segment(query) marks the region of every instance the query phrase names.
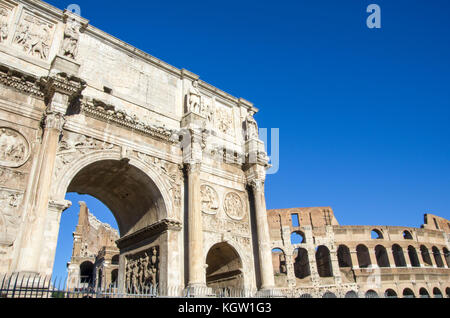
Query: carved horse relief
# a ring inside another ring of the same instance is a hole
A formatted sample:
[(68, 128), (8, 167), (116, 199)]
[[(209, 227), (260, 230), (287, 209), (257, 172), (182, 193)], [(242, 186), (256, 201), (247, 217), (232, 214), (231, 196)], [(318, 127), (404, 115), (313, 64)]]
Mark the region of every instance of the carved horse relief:
[(25, 137), (18, 132), (9, 128), (4, 127), (0, 127), (0, 165), (8, 167), (17, 167), (21, 166), (28, 160), (30, 153), (29, 145)]

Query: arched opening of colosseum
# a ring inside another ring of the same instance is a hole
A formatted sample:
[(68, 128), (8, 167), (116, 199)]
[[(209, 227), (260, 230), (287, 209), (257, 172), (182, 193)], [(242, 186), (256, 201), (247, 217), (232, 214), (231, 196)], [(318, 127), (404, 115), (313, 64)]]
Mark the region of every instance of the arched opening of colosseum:
[(377, 245), (375, 248), (375, 253), (377, 261), (378, 266), (381, 267), (390, 267), (389, 259), (388, 256), (387, 251), (385, 247), (381, 245)]
[(398, 298), (397, 293), (392, 289), (387, 289), (384, 294), (385, 294), (385, 298)]
[(420, 298), (430, 298), (430, 296), (428, 292), (425, 288), (421, 288), (419, 291), (419, 294)]
[(373, 229), (371, 232), (371, 238), (374, 239), (383, 239), (384, 237), (381, 231), (377, 229)]
[(113, 256), (111, 260), (111, 264), (114, 265), (119, 265), (119, 260), (120, 256), (121, 255), (117, 254)]
[(276, 286), (283, 287), (287, 287), (287, 269), (286, 258), (285, 254), (283, 250), (279, 248), (276, 248), (272, 250), (272, 262), (274, 271), (274, 275)]
[(351, 268), (352, 266), (352, 262), (351, 258), (350, 249), (345, 245), (340, 245), (338, 248), (337, 252), (339, 267), (344, 268)]
[(369, 252), (368, 248), (364, 245), (358, 245), (356, 249), (357, 253), (357, 257), (360, 269), (361, 268), (366, 268), (370, 266), (371, 265), (371, 261)]
[(436, 264), (437, 267), (442, 268), (444, 267), (444, 265), (439, 249), (437, 247), (433, 246), (432, 248), (432, 252), (434, 256)]
[(306, 243), (305, 234), (299, 231), (294, 231), (296, 232), (291, 233), (291, 244), (294, 245), (298, 244), (302, 244)]
[(415, 298), (415, 295), (413, 291), (409, 288), (405, 288), (403, 291), (403, 298)]
[[(97, 199), (107, 207), (114, 217), (122, 240), (139, 231), (143, 232), (145, 237), (140, 238), (145, 244), (134, 239), (128, 240), (119, 247), (121, 253), (115, 257), (114, 262), (118, 263), (134, 257), (137, 248), (141, 249), (148, 248), (146, 253), (150, 253), (150, 248), (157, 247), (159, 257), (159, 247), (163, 244), (160, 232), (152, 232), (145, 229), (167, 217), (166, 205), (161, 193), (155, 183), (144, 171), (124, 160), (100, 160), (86, 165), (73, 173), (71, 179), (64, 182), (68, 182), (66, 194), (73, 193), (90, 196)], [(118, 284), (130, 284), (126, 280), (126, 267), (119, 266), (118, 277)], [(160, 284), (160, 270), (158, 261), (157, 265), (156, 283)], [(96, 285), (104, 276), (94, 275), (93, 279), (97, 279)], [(109, 284), (110, 273), (105, 273)], [(146, 277), (146, 285), (152, 278)]]
[(207, 267), (206, 270), (206, 282), (208, 287), (215, 288), (232, 288), (236, 289), (243, 288), (244, 286), (243, 267), (241, 259), (236, 250), (230, 245), (228, 243), (222, 242), (211, 247), (207, 255), (206, 262)]
[(354, 291), (350, 291), (345, 294), (345, 298), (358, 298), (358, 296), (356, 292)]
[(433, 289), (433, 297), (436, 298), (443, 298), (443, 297), (442, 293), (440, 289), (436, 287), (436, 288)]
[(446, 290), (446, 297), (449, 298), (450, 298), (450, 287), (447, 287)]
[(368, 290), (365, 295), (365, 298), (379, 298), (379, 296), (377, 292), (373, 290)]
[(392, 247), (392, 251), (395, 264), (396, 267), (406, 267), (406, 262), (403, 249), (398, 244), (394, 244)]
[(337, 298), (337, 297), (334, 293), (330, 292), (326, 292), (323, 294), (323, 298)]
[(450, 269), (450, 253), (448, 249), (444, 247), (443, 250), (444, 257), (446, 261), (448, 269), (449, 267)]
[(433, 265), (432, 262), (429, 252), (428, 248), (426, 246), (422, 245), (420, 247), (421, 254), (424, 264), (428, 266), (432, 266)]
[(411, 233), (407, 230), (406, 229), (403, 233), (403, 238), (406, 240), (412, 240), (413, 238)]
[(333, 277), (332, 265), (331, 260), (331, 256), (328, 247), (322, 245), (317, 248), (316, 253), (316, 257), (317, 269), (320, 277), (326, 278), (329, 277)]
[(296, 278), (302, 280), (310, 276), (311, 274), (309, 260), (308, 251), (303, 248), (299, 248), (294, 251), (293, 255), (294, 259), (294, 273)]
[(408, 253), (412, 268), (413, 267), (420, 267), (420, 262), (417, 253), (416, 249), (412, 246), (408, 246)]
[(92, 285), (94, 281), (94, 266), (93, 262), (89, 261), (85, 261), (79, 266), (80, 268), (80, 283), (84, 286), (79, 286), (82, 287), (87, 287), (83, 285), (91, 286), (93, 286)]

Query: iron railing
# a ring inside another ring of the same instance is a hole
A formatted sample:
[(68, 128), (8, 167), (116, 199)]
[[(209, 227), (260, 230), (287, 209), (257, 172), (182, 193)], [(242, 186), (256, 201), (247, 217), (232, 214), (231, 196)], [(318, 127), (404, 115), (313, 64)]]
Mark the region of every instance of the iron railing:
[[(396, 296), (379, 295), (373, 291), (364, 294), (360, 292), (353, 291), (349, 292), (344, 295), (337, 295), (331, 292), (326, 292), (320, 295), (311, 290), (300, 293), (285, 289), (278, 289), (263, 291), (259, 291), (242, 288), (229, 287), (225, 288), (195, 287), (186, 288), (182, 287), (172, 287), (164, 288), (150, 285), (119, 288), (117, 283), (106, 284), (93, 281), (86, 281), (69, 284), (67, 278), (47, 277), (35, 275), (13, 274), (0, 274), (0, 298), (194, 298), (199, 298), (270, 298), (397, 298)], [(431, 296), (427, 295), (427, 298), (442, 298), (449, 295), (435, 295)], [(398, 298), (411, 298), (414, 295), (398, 296)], [(422, 294), (417, 298), (425, 298)]]

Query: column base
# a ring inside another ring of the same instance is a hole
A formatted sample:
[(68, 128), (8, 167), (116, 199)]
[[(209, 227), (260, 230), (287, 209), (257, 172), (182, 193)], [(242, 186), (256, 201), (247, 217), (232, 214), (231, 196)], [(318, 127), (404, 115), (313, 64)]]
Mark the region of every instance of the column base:
[(193, 283), (195, 284), (190, 284), (186, 287), (184, 295), (188, 297), (199, 298), (204, 298), (213, 296), (212, 293), (212, 289), (208, 287), (204, 284), (198, 283)]
[(258, 298), (283, 298), (285, 297), (280, 290), (277, 289), (273, 286), (269, 287), (262, 287), (257, 291), (256, 296)]

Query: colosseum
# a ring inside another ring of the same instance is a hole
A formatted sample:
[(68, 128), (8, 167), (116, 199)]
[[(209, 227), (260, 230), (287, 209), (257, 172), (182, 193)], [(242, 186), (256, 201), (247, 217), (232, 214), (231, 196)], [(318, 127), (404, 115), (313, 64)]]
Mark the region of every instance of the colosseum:
[[(16, 295), (16, 289), (29, 288), (29, 283), (52, 275), (62, 213), (74, 204), (66, 199), (69, 192), (95, 197), (107, 206), (117, 222), (117, 231), (97, 220), (81, 201), (78, 226), (75, 230), (73, 253), (68, 265), (69, 289), (76, 289), (80, 284), (95, 288), (113, 284), (121, 294), (156, 287), (160, 290), (184, 290), (195, 296), (204, 296), (214, 290), (243, 290), (246, 296), (329, 297), (448, 297), (450, 285), (449, 259), (450, 239), (450, 221), (428, 214), (421, 228), (378, 226), (340, 226), (331, 208), (305, 208), (267, 211), (265, 185), (271, 162), (254, 115), (260, 111), (253, 103), (241, 97), (236, 97), (202, 80), (200, 76), (186, 69), (179, 69), (104, 32), (70, 10), (61, 10), (40, 0), (0, 0), (0, 273), (2, 280), (0, 295)], [(14, 282), (14, 292), (9, 289), (9, 282)], [(59, 289), (55, 295), (64, 295)]]

